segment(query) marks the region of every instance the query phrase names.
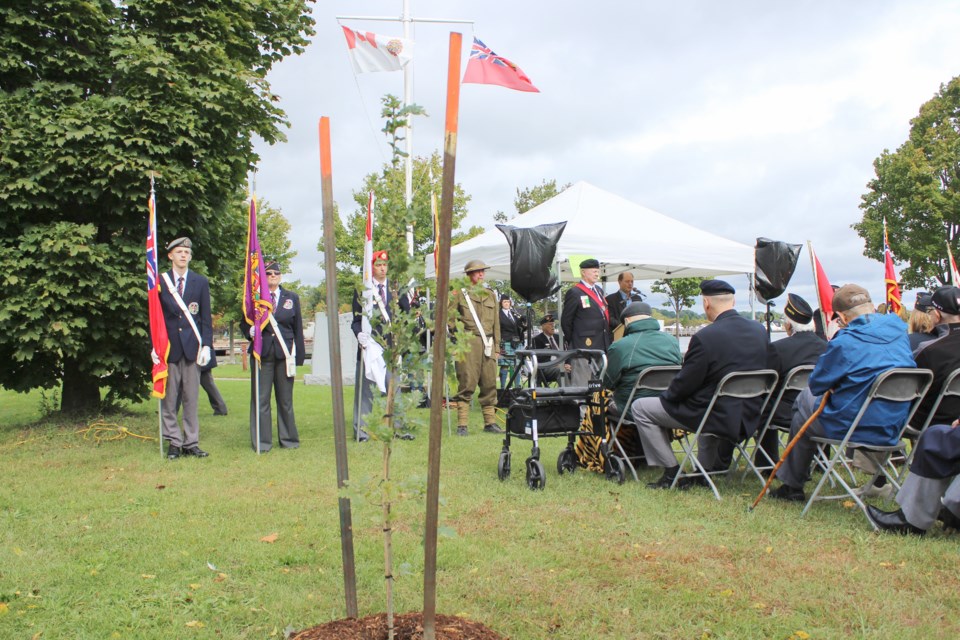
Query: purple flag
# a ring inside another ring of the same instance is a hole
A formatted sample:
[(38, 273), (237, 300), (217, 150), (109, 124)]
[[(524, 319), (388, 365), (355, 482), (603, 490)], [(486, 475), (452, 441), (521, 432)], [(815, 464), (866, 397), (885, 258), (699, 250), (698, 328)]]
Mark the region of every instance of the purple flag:
[(255, 196), (251, 196), (245, 266), (244, 293), (244, 317), (252, 326), (253, 354), (259, 363), (262, 349), (262, 331), (268, 322), (272, 308), (272, 302), (267, 283), (267, 279), (257, 232)]

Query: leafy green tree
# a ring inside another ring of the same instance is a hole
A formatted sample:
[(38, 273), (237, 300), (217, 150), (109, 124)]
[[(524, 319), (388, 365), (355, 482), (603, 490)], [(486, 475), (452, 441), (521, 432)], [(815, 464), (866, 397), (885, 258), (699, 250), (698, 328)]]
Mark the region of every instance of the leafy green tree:
[(948, 241), (955, 255), (958, 251), (958, 234), (960, 230), (960, 76), (941, 86), (938, 94), (921, 106), (919, 114), (912, 120), (908, 139), (894, 153), (886, 150), (874, 161), (875, 178), (868, 183), (869, 191), (862, 196), (863, 218), (852, 226), (865, 241), (864, 256), (883, 261), (883, 220), (886, 219), (891, 250), (897, 261), (906, 264), (898, 269), (902, 284), (908, 288), (929, 288), (948, 281), (950, 272), (944, 243)]
[(21, 391), (62, 385), (63, 410), (95, 410), (101, 403), (101, 388), (109, 389), (105, 401), (145, 398), (149, 368), (143, 247), (145, 236), (150, 172), (157, 174), (158, 234), (160, 245), (179, 235), (190, 235), (208, 274), (217, 274), (233, 246), (227, 246), (228, 208), (257, 158), (253, 150), (254, 135), (270, 143), (281, 140), (284, 116), (265, 78), (272, 66), (286, 56), (301, 52), (313, 33), (307, 0), (260, 0), (254, 3), (165, 0), (48, 0), (41, 2), (14, 0), (0, 5), (0, 228), (0, 309), (0, 385)]
[(696, 297), (699, 293), (699, 285), (702, 278), (674, 278), (655, 281), (651, 287), (651, 292), (667, 295), (668, 299), (664, 306), (673, 310), (677, 321), (675, 325), (675, 335), (679, 336), (679, 325), (681, 314), (684, 310), (692, 307)]
[[(400, 148), (400, 133), (408, 115), (425, 115), (422, 109), (414, 105), (403, 109), (396, 97), (388, 94), (384, 97), (382, 114), (386, 121), (383, 131), (387, 136), (393, 152), (391, 161), (385, 164), (378, 173), (372, 173), (365, 176), (362, 186), (352, 194), (357, 207), (344, 221), (339, 215), (334, 218), (338, 268), (337, 277), (338, 300), (349, 302), (361, 282), (368, 200), (368, 193), (374, 191), (374, 250), (386, 249), (390, 256), (390, 273), (395, 274), (411, 269), (418, 282), (423, 280), (423, 258), (433, 251), (434, 239), (431, 194), (436, 194), (438, 206), (441, 191), (442, 167), (440, 154), (436, 151), (429, 157), (413, 157), (413, 198), (409, 209), (406, 204), (405, 171), (401, 160), (404, 154)], [(455, 186), (453, 228), (457, 229), (467, 214), (467, 206), (470, 200), (459, 184)], [(409, 224), (413, 227), (414, 260), (411, 264), (407, 254), (406, 228)], [(454, 244), (483, 231), (481, 227), (472, 227), (465, 233), (454, 234)], [(318, 242), (318, 250), (323, 252), (323, 239)]]
[(550, 180), (543, 179), (541, 184), (522, 189), (518, 188), (516, 192), (516, 197), (514, 201), (514, 205), (518, 214), (523, 214), (538, 205), (561, 193), (572, 185), (569, 183), (558, 188), (555, 178)]

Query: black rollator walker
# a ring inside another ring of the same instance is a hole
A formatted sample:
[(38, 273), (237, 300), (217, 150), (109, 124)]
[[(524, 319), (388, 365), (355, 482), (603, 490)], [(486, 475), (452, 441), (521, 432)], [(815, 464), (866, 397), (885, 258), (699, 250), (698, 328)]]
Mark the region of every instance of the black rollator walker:
[[(516, 351), (517, 366), (506, 388), (498, 396), (498, 408), (506, 410), (506, 429), (498, 464), (498, 478), (504, 482), (511, 474), (510, 437), (532, 441), (531, 455), (525, 461), (527, 486), (532, 489), (543, 489), (546, 482), (544, 466), (540, 460), (539, 439), (543, 437), (568, 437), (568, 445), (557, 458), (557, 474), (572, 473), (580, 466), (575, 449), (576, 437), (583, 435), (604, 437), (605, 431), (605, 406), (597, 405), (592, 398), (602, 389), (601, 381), (607, 365), (606, 354), (600, 350), (582, 349), (561, 351), (537, 349)], [(591, 374), (587, 386), (570, 386), (564, 384), (568, 377), (564, 366), (577, 360), (587, 360)], [(584, 428), (582, 417), (586, 412), (592, 416), (591, 428)]]

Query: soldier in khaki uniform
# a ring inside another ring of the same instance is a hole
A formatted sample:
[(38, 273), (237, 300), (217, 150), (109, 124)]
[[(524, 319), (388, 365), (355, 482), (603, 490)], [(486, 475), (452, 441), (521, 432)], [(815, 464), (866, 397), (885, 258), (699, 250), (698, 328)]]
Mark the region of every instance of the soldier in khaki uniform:
[[(453, 322), (458, 316), (464, 327), (464, 335), (455, 336), (461, 340), (469, 340), (470, 350), (464, 359), (456, 362), (455, 367), (459, 388), (456, 396), (458, 415), (458, 436), (467, 436), (470, 401), (479, 382), (479, 400), (483, 414), (485, 432), (502, 433), (495, 421), (498, 346), (500, 341), (498, 303), (493, 290), (479, 288), (488, 266), (481, 260), (472, 260), (466, 264), (464, 270), (471, 282), (473, 288), (454, 291), (449, 303), (450, 330), (454, 329)], [(480, 322), (482, 332), (477, 325), (476, 318)]]

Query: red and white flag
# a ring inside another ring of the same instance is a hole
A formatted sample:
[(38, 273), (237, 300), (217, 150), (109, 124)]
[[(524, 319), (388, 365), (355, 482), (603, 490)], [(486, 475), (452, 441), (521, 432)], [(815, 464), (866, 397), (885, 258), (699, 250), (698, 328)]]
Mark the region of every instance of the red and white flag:
[(462, 83), (495, 84), (519, 91), (532, 92), (539, 92), (525, 73), (514, 63), (496, 54), (479, 39), (475, 37)]
[(946, 242), (949, 261), (950, 275), (950, 284), (956, 287), (960, 287), (960, 272), (959, 272), (950, 247), (949, 242)]
[(342, 27), (348, 46), (355, 73), (386, 71), (397, 71), (413, 59), (413, 41), (406, 39), (375, 34), (371, 32), (354, 31), (346, 27)]
[(808, 248), (811, 254), (813, 265), (815, 283), (819, 305), (824, 327), (831, 321), (833, 313), (832, 303), (834, 291), (826, 275), (824, 270), (813, 249), (812, 244), (808, 243)]

